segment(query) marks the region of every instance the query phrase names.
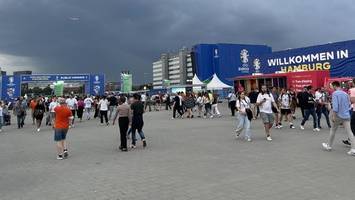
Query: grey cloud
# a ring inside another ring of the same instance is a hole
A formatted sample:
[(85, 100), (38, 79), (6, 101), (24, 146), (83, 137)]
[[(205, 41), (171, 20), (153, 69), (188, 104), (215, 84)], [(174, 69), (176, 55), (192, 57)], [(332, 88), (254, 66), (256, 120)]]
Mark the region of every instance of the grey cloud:
[(150, 81), (151, 64), (164, 51), (176, 50), (183, 46), (189, 47), (198, 43), (212, 43), (219, 42), (261, 44), (268, 44), (276, 50), (350, 39), (354, 39), (354, 22), (350, 16), (355, 12), (355, 7), (351, 0), (334, 1), (313, 0), (309, 1), (249, 0), (222, 0), (218, 1), (210, 0), (137, 0), (133, 1), (125, 0), (73, 0), (69, 1), (55, 0), (35, 0), (31, 1), (23, 0), (0, 0), (0, 54), (12, 55), (16, 58), (25, 57), (33, 60), (28, 64), (38, 73), (58, 72), (62, 73), (95, 72), (105, 72), (110, 80), (118, 80), (120, 70), (129, 69), (134, 73), (134, 80), (137, 84)]

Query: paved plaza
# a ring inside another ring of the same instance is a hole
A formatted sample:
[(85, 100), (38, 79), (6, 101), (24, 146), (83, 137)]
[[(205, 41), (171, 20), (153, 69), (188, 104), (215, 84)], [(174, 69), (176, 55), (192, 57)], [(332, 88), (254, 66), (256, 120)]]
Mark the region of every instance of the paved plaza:
[(346, 154), (348, 148), (341, 143), (341, 139), (345, 138), (345, 133), (340, 129), (332, 152), (324, 152), (321, 148), (321, 143), (327, 140), (328, 129), (315, 134), (311, 129), (311, 121), (307, 122), (305, 132), (299, 129), (300, 120), (295, 120), (296, 129), (284, 128), (280, 130), (273, 130), (273, 142), (266, 141), (260, 120), (252, 122), (253, 143), (234, 139), (235, 119), (230, 116), (225, 105), (222, 109), (224, 117), (216, 119), (183, 119), (171, 120), (171, 112), (153, 112), (145, 114), (145, 131), (148, 141), (148, 147), (144, 150), (140, 142), (137, 149), (126, 152), (118, 152), (118, 126), (100, 126), (97, 120), (86, 121), (79, 124), (69, 132), (70, 156), (68, 160), (56, 160), (56, 156), (52, 130), (48, 127), (43, 128), (41, 132), (37, 134), (28, 119), (24, 129), (18, 130), (14, 125), (4, 128), (4, 132), (0, 134), (0, 200), (7, 200), (43, 200), (72, 200), (76, 199), (125, 200), (157, 199), (168, 200), (186, 200), (190, 199), (217, 200), (231, 199), (252, 200), (309, 200), (313, 199), (332, 200), (354, 200), (355, 173), (354, 168), (355, 158)]

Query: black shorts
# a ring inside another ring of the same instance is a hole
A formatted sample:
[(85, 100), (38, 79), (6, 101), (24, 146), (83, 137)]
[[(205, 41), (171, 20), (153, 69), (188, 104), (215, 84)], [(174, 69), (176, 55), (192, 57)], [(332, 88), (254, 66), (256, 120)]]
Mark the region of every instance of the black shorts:
[(282, 115), (286, 115), (291, 114), (291, 109), (281, 109), (281, 113)]

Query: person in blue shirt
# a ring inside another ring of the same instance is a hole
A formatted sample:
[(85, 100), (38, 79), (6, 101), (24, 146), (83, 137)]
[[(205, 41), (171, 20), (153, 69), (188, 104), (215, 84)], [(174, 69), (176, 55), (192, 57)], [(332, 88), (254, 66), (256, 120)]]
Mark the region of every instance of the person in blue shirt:
[(340, 124), (344, 124), (343, 125), (351, 143), (351, 148), (349, 152), (347, 153), (350, 155), (355, 156), (355, 147), (354, 136), (351, 129), (350, 124), (350, 115), (349, 111), (351, 106), (350, 98), (348, 94), (341, 90), (340, 83), (339, 81), (334, 81), (332, 84), (335, 90), (332, 95), (332, 106), (333, 110), (332, 119), (333, 125), (331, 126), (330, 133), (328, 140), (328, 143), (322, 143), (323, 148), (328, 151), (331, 151), (336, 131)]

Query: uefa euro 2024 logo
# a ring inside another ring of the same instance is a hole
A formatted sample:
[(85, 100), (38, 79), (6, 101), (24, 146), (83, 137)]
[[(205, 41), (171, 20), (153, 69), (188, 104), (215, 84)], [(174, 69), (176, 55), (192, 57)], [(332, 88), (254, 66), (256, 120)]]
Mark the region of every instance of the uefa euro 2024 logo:
[(261, 66), (260, 60), (257, 58), (255, 60), (254, 58), (253, 65), (254, 67), (256, 72), (258, 72), (260, 70)]
[(249, 54), (247, 50), (246, 49), (242, 49), (240, 55), (241, 61), (243, 64), (247, 64), (249, 60), (248, 61)]

